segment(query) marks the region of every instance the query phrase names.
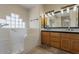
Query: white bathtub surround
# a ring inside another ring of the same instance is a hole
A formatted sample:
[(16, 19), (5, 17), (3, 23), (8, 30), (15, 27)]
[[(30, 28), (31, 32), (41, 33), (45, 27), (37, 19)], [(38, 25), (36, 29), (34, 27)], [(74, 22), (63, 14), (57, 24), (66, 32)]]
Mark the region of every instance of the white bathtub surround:
[(25, 34), (27, 37), (26, 32), (26, 30), (24, 29), (0, 29), (0, 54), (6, 54), (4, 53), (9, 54), (7, 53), (12, 54), (21, 53), (24, 49), (24, 44)]
[(24, 49), (24, 41), (26, 33), (25, 29), (12, 29), (14, 30), (10, 30), (10, 33), (12, 45), (12, 53), (19, 53), (23, 51)]

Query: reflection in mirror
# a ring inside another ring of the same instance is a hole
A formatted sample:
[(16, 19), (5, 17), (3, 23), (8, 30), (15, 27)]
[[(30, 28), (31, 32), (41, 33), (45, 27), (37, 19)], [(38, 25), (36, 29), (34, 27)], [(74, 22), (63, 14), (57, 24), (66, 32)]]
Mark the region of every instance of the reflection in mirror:
[(45, 27), (78, 27), (78, 8), (76, 9), (72, 8), (74, 9), (69, 9), (71, 10), (67, 9), (66, 10), (62, 12), (56, 13), (55, 14), (50, 16), (48, 15), (44, 18), (45, 22)]
[(63, 15), (61, 15), (61, 26), (64, 27), (69, 27), (70, 25), (70, 20), (71, 22), (70, 16), (68, 12), (64, 11)]
[(51, 27), (61, 27), (61, 13), (56, 13), (58, 14), (53, 15), (50, 17), (48, 17), (48, 26)]
[(78, 27), (78, 8), (70, 10), (70, 15), (69, 13), (71, 21), (70, 23), (70, 27)]
[(69, 12), (68, 14), (65, 10), (62, 16), (61, 17), (61, 23), (62, 27), (78, 27), (78, 9), (75, 10), (75, 12), (72, 8)]

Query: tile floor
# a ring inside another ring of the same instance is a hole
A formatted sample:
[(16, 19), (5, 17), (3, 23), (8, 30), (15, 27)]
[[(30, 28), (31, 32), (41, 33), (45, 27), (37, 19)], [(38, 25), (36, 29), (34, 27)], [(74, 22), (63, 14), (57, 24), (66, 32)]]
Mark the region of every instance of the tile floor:
[(37, 47), (33, 49), (29, 52), (28, 53), (24, 52), (21, 54), (70, 54), (70, 53), (59, 49), (52, 47), (48, 47), (41, 46)]

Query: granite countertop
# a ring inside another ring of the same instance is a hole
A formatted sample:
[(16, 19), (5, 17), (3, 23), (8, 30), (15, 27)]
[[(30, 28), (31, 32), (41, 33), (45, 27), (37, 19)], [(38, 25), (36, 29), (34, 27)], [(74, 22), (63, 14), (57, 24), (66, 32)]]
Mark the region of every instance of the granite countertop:
[(50, 32), (54, 32), (65, 33), (74, 33), (79, 34), (79, 32), (77, 31), (72, 31), (60, 30), (43, 30), (45, 29), (41, 30), (41, 31)]

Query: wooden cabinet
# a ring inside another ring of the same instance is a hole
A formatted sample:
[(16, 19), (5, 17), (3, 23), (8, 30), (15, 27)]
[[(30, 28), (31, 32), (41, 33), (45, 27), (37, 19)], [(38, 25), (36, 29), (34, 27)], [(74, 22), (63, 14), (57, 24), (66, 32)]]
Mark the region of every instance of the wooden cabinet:
[(68, 51), (75, 53), (79, 53), (79, 34), (69, 33), (62, 33), (62, 34), (61, 38), (62, 36), (61, 41), (61, 48)]
[(60, 33), (51, 32), (50, 35), (50, 45), (54, 47), (60, 48)]
[(49, 34), (50, 36), (49, 32), (42, 32), (41, 35), (41, 40), (42, 38), (41, 42), (42, 44), (49, 45), (50, 41), (50, 39)]
[(62, 49), (68, 51), (75, 53), (79, 53), (79, 34), (71, 33), (63, 33), (51, 32), (47, 32), (43, 31), (41, 34), (41, 37), (42, 41), (41, 39), (42, 44), (54, 47)]

